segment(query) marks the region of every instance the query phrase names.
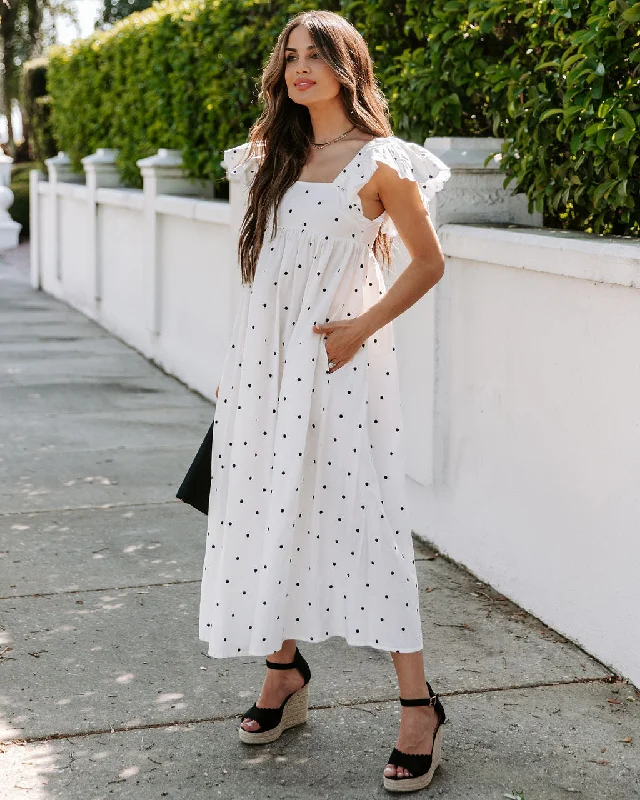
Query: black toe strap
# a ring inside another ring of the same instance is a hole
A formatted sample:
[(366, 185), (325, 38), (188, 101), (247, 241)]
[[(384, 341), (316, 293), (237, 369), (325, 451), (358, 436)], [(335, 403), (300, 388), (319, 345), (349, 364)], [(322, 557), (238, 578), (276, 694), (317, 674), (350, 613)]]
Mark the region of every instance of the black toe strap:
[(254, 720), (260, 725), (261, 731), (266, 731), (274, 728), (281, 722), (284, 707), (284, 703), (280, 708), (261, 708), (254, 704), (243, 716)]
[(407, 769), (413, 777), (417, 777), (423, 775), (430, 769), (432, 760), (432, 754), (408, 754), (401, 751), (394, 747), (387, 762)]

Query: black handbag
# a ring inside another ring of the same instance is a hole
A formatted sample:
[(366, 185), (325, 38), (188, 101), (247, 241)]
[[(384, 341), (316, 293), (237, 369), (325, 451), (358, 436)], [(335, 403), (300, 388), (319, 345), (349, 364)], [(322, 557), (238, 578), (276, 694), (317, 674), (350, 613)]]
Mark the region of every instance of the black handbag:
[(178, 490), (176, 497), (208, 516), (209, 498), (211, 483), (211, 468), (213, 433), (213, 421), (193, 460)]

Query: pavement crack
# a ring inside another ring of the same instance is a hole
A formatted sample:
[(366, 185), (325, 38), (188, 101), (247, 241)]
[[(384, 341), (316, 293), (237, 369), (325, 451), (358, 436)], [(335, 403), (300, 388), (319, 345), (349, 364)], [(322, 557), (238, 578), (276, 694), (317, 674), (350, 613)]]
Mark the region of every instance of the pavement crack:
[(40, 592), (18, 595), (0, 596), (0, 601), (32, 598), (51, 597), (98, 592), (123, 591), (121, 590), (152, 588), (200, 583), (201, 579), (191, 579), (193, 580), (175, 581), (168, 581), (157, 583), (149, 583), (134, 585), (105, 587), (70, 590), (55, 592)]
[(90, 504), (71, 506), (60, 506), (52, 508), (25, 510), (6, 512), (0, 512), (0, 518), (5, 518), (25, 516), (30, 517), (37, 514), (48, 514), (61, 512), (91, 510), (106, 510), (113, 509), (149, 507), (172, 505), (176, 505), (183, 502), (177, 499), (170, 499), (165, 501), (150, 501), (139, 503), (128, 502), (91, 505)]
[[(58, 733), (0, 741), (0, 750), (13, 746), (19, 746), (62, 739), (76, 739), (107, 734), (124, 733), (144, 730), (163, 729), (217, 722), (226, 722), (235, 718), (242, 719), (243, 711), (231, 714), (128, 726), (113, 726), (85, 731)], [(577, 684), (626, 682), (621, 678), (613, 674), (608, 676), (589, 678), (578, 678), (562, 681), (517, 684), (505, 686), (443, 692), (437, 693), (441, 698), (467, 696), (485, 693), (544, 688)], [(309, 704), (309, 711), (317, 711), (366, 705), (395, 703), (399, 700), (398, 696), (362, 700), (344, 701), (322, 704)]]

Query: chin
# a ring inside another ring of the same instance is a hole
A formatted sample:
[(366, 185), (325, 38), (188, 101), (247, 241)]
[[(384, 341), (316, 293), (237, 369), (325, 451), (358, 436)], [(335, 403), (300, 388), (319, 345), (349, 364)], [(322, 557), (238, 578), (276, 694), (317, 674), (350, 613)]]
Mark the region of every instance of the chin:
[(290, 94), (290, 99), (295, 103), (299, 105), (308, 106), (309, 104), (303, 100), (305, 99), (303, 98), (298, 98), (292, 97)]

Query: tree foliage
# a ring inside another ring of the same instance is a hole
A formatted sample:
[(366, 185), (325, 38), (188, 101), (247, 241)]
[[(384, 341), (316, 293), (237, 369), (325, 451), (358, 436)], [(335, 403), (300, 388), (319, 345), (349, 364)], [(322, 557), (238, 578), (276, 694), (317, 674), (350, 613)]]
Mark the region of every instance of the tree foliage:
[[(0, 57), (2, 61), (2, 69), (0, 75), (1, 109), (7, 118), (8, 134), (8, 148), (13, 155), (15, 150), (13, 139), (12, 104), (16, 99), (22, 102), (21, 87), (22, 67), (29, 59), (42, 55), (45, 49), (55, 41), (55, 20), (63, 15), (76, 21), (74, 0), (1, 0), (0, 5)], [(25, 138), (28, 134), (28, 122)]]
[(149, 8), (155, 0), (103, 0), (102, 10), (100, 17), (102, 23), (107, 25), (112, 24), (128, 16), (133, 13)]
[(47, 87), (47, 61), (44, 57), (28, 61), (24, 66), (22, 76), (22, 97), (23, 129), (28, 128), (30, 151), (31, 155), (35, 161), (42, 162), (47, 158), (56, 154), (58, 150), (51, 123), (51, 105)]

